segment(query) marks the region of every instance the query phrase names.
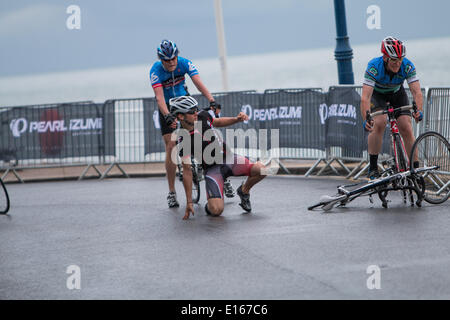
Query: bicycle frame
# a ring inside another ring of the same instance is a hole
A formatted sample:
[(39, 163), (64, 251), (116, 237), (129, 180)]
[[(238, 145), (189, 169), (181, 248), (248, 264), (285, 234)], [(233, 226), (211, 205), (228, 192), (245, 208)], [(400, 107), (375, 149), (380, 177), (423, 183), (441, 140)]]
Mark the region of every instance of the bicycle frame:
[(412, 110), (417, 111), (417, 108), (415, 104), (403, 106), (399, 108), (395, 109), (387, 103), (386, 109), (372, 113), (367, 112), (366, 118), (369, 122), (373, 117), (381, 115), (387, 115), (390, 125), (391, 147), (392, 145), (394, 164), (394, 173), (403, 172), (407, 171), (409, 167), (409, 161), (408, 154), (406, 151), (403, 140), (399, 132), (397, 120), (394, 115), (396, 111)]
[[(411, 168), (404, 144), (398, 129), (398, 125), (394, 115), (395, 110), (387, 104), (386, 110), (377, 111), (371, 114), (368, 111), (365, 118), (369, 121), (375, 116), (387, 114), (389, 119), (390, 125), (391, 140), (394, 154), (394, 165), (382, 172), (381, 178), (370, 181), (364, 185), (353, 190), (347, 188), (359, 185), (357, 184), (338, 186), (338, 194), (335, 196), (325, 196), (315, 205), (308, 207), (308, 210), (312, 210), (317, 207), (321, 206), (324, 211), (328, 211), (338, 203), (343, 206), (352, 201), (358, 197), (366, 195), (371, 197), (374, 194), (378, 194), (384, 208), (387, 208), (387, 203), (386, 196), (389, 191), (402, 190), (405, 204), (407, 202), (406, 191), (409, 191), (411, 205), (414, 205), (413, 191), (416, 195), (417, 199), (415, 203), (419, 208), (424, 198), (425, 183), (423, 178), (420, 174), (426, 172), (430, 172), (439, 168), (438, 166), (426, 167), (415, 169)], [(405, 110), (417, 110), (415, 104), (399, 107), (400, 111)], [(373, 202), (372, 198), (369, 199)]]
[[(348, 190), (347, 188), (358, 185), (357, 184), (338, 186), (338, 195), (334, 196), (326, 196), (318, 203), (312, 206), (308, 207), (308, 210), (312, 210), (317, 207), (322, 206), (323, 211), (328, 211), (338, 203), (343, 206), (361, 196), (371, 196), (374, 194), (378, 194), (383, 204), (383, 207), (387, 208), (387, 203), (386, 196), (389, 191), (404, 190), (408, 190), (416, 193), (417, 199), (415, 203), (420, 208), (423, 198), (423, 183), (421, 181), (419, 186), (417, 182), (421, 180), (420, 173), (438, 169), (438, 165), (431, 167), (426, 167), (418, 169), (413, 172), (409, 170), (391, 175), (371, 181), (360, 187), (353, 190)], [(408, 179), (413, 182), (412, 185), (407, 185), (406, 183)]]

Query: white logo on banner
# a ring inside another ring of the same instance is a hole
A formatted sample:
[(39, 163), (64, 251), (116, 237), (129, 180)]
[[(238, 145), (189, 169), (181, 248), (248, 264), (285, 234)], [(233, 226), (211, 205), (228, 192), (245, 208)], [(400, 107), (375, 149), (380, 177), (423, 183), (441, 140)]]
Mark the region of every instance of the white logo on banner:
[(153, 115), (153, 119), (154, 125), (156, 129), (160, 129), (159, 114), (158, 110), (157, 110), (155, 111), (154, 111)]
[(55, 132), (76, 131), (98, 130), (102, 130), (102, 118), (73, 119), (69, 119), (69, 126), (67, 127), (64, 120), (42, 121), (33, 121), (29, 122), (24, 118), (20, 118), (18, 119), (12, 119), (10, 123), (10, 128), (12, 133), (14, 137), (19, 138), (22, 134), (26, 132), (31, 133), (36, 132), (40, 133), (49, 132)]
[(10, 128), (14, 137), (20, 137), (20, 135), (26, 131), (28, 126), (28, 121), (24, 118), (20, 118), (18, 119), (13, 119), (10, 124)]
[(302, 106), (281, 106), (279, 107), (256, 109), (253, 110), (253, 119), (256, 120), (262, 121), (282, 119), (302, 119)]
[[(252, 118), (252, 109), (251, 105), (243, 105), (241, 108), (241, 112), (242, 112), (248, 115), (250, 121)], [(248, 122), (248, 120), (244, 121), (245, 124), (249, 123)]]
[(356, 122), (357, 116), (356, 109), (353, 105), (345, 104), (333, 104), (328, 107), (326, 104), (321, 104), (319, 107), (319, 114), (322, 126), (323, 124), (324, 126), (326, 119), (333, 117), (342, 117), (353, 118)]

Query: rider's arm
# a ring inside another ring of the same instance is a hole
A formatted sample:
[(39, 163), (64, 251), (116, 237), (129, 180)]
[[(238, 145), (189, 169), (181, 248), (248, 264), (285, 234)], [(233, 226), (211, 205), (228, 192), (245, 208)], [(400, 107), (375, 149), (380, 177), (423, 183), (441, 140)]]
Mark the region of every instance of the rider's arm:
[(224, 127), (232, 125), (239, 122), (245, 121), (249, 119), (247, 115), (245, 113), (241, 112), (235, 117), (227, 117), (215, 118), (213, 123), (214, 127)]
[(196, 75), (191, 76), (192, 81), (198, 90), (207, 98), (209, 102), (215, 101), (213, 97), (209, 91), (203, 83), (199, 75), (198, 74)]
[(168, 107), (167, 107), (164, 96), (163, 87), (161, 86), (159, 87), (155, 87), (153, 88), (158, 106), (159, 109), (163, 115), (165, 115), (169, 113)]
[(374, 90), (373, 87), (369, 86), (370, 85), (363, 84), (362, 91), (361, 99), (361, 103), (360, 107), (361, 113), (363, 119), (366, 120), (366, 112), (369, 111), (370, 111), (370, 103), (373, 91)]
[(192, 173), (191, 164), (183, 162), (183, 185), (185, 190), (186, 196), (186, 202), (188, 203), (192, 203), (192, 180), (193, 178)]
[(423, 113), (423, 97), (419, 81), (415, 81), (408, 84), (411, 91), (413, 98), (416, 103), (418, 111), (422, 111)]

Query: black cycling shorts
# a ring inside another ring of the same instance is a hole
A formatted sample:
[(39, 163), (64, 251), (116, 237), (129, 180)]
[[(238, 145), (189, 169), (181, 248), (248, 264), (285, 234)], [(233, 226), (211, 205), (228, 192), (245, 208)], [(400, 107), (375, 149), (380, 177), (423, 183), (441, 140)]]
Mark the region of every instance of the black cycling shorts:
[(206, 169), (205, 174), (205, 181), (207, 196), (207, 198), (223, 198), (223, 190), (224, 182), (228, 177), (233, 176), (250, 176), (251, 170), (254, 164), (246, 157), (240, 155), (234, 154), (233, 163), (229, 163), (219, 164), (213, 166)]
[(169, 126), (167, 124), (161, 111), (159, 111), (159, 121), (162, 135), (164, 136), (166, 134), (170, 134), (176, 130), (176, 128), (172, 128)]
[[(374, 90), (372, 95), (371, 102), (371, 113), (381, 110), (385, 110), (387, 102), (389, 102), (391, 106), (395, 109), (409, 104), (409, 100), (407, 96), (406, 92), (403, 86), (396, 92), (389, 94), (383, 94), (378, 92)], [(407, 115), (411, 116), (410, 110), (404, 110), (402, 111), (396, 111), (394, 114), (395, 118), (397, 118), (401, 115)]]

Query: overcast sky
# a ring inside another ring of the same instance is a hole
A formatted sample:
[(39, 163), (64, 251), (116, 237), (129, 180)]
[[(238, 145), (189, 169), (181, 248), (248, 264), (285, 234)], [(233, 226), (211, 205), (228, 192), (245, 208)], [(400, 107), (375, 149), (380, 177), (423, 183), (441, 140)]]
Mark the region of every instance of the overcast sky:
[[(27, 0), (0, 0), (0, 76), (73, 70), (147, 63), (151, 65), (156, 59), (156, 48), (162, 39), (168, 38), (176, 42), (182, 55), (193, 60), (218, 56), (214, 10), (214, 0), (131, 0), (127, 1), (109, 0)], [(327, 47), (334, 48), (336, 35), (333, 0), (222, 0), (227, 52), (228, 56)], [(403, 40), (432, 37), (450, 36), (450, 0), (346, 0), (347, 26), (351, 44), (380, 42), (386, 35), (394, 35)], [(70, 30), (65, 26), (69, 15), (65, 12), (70, 5), (78, 5), (81, 10), (81, 30)], [(365, 12), (370, 5), (377, 5), (381, 11), (381, 29), (368, 30), (366, 23), (370, 15)]]

